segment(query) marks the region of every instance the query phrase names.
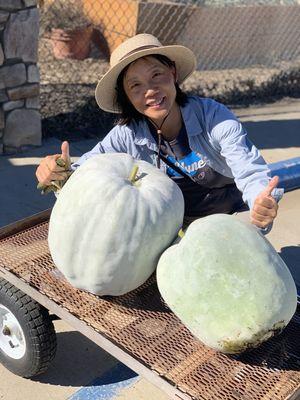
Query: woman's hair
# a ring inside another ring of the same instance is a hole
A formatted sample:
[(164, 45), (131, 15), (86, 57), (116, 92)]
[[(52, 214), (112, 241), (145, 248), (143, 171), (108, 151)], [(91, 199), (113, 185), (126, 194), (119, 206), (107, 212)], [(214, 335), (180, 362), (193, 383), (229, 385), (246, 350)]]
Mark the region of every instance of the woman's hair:
[[(121, 111), (120, 117), (116, 124), (123, 125), (129, 124), (133, 120), (137, 121), (143, 118), (145, 116), (138, 112), (134, 107), (128, 98), (124, 89), (123, 83), (123, 79), (128, 69), (130, 64), (122, 70), (118, 77), (117, 81), (116, 92), (117, 90), (116, 102)], [(180, 88), (177, 82), (175, 83), (176, 93), (176, 97), (175, 101), (177, 102), (179, 106), (183, 106), (187, 100), (187, 96)], [(153, 57), (160, 61), (163, 64), (169, 67), (175, 67), (175, 63), (167, 57), (163, 55), (157, 54), (151, 54), (151, 57)]]

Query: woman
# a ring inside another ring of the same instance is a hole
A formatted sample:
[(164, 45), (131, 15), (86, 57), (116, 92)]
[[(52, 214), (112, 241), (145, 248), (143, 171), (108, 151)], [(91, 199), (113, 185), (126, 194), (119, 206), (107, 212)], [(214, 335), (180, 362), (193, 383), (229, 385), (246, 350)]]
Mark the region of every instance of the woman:
[[(99, 107), (106, 111), (122, 114), (118, 124), (89, 152), (83, 155), (71, 168), (75, 169), (87, 159), (99, 153), (114, 152), (130, 153), (133, 157), (150, 162), (168, 174), (180, 187), (184, 195), (186, 222), (214, 213), (225, 213), (232, 214), (249, 209), (250, 221), (258, 227), (264, 229), (270, 226), (277, 215), (278, 203), (283, 193), (283, 189), (277, 189), (278, 177), (270, 178), (268, 168), (258, 151), (248, 139), (243, 128), (232, 113), (224, 106), (212, 100), (184, 94), (178, 86), (194, 71), (196, 64), (195, 57), (191, 50), (181, 45), (163, 46), (154, 36), (147, 34), (139, 34), (125, 41), (112, 53), (110, 70), (99, 80), (95, 95)], [(68, 142), (63, 142), (62, 153), (46, 157), (41, 162), (35, 173), (40, 184), (47, 185), (56, 180), (63, 182), (67, 179), (68, 175), (64, 168), (57, 165), (57, 158), (62, 157), (68, 165), (69, 155)]]

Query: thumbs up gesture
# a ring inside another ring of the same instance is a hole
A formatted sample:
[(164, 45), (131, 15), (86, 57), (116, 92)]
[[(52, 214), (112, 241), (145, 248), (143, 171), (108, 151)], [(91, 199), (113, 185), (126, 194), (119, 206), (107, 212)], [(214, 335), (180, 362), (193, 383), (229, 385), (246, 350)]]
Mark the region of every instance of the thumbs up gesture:
[(271, 223), (272, 223), (277, 215), (278, 205), (276, 201), (271, 194), (274, 188), (276, 188), (279, 182), (279, 176), (274, 176), (269, 182), (268, 186), (257, 196), (255, 200), (254, 205), (250, 213), (251, 222), (255, 225), (261, 228), (265, 228)]
[(69, 143), (66, 141), (64, 141), (61, 146), (61, 157), (64, 161), (66, 165), (70, 166), (71, 162), (70, 160), (69, 147)]
[(72, 173), (70, 169), (71, 163), (69, 152), (69, 143), (66, 141), (64, 141), (61, 146), (61, 154), (50, 155), (43, 158), (41, 162), (36, 171), (36, 176), (39, 182), (37, 188), (42, 190), (42, 194), (47, 193), (51, 191), (56, 191), (61, 189), (63, 185)]

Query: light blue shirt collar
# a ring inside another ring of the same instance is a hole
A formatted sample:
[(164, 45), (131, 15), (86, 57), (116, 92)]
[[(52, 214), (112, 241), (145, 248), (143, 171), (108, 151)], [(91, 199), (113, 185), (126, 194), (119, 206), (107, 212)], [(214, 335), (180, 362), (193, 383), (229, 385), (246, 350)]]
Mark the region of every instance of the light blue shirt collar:
[(182, 116), (186, 129), (187, 133), (189, 137), (197, 135), (199, 135), (203, 130), (199, 120), (192, 106), (187, 102), (184, 106), (180, 107)]
[(147, 122), (143, 119), (144, 120), (139, 120), (138, 122), (134, 121), (132, 123), (132, 129), (135, 134), (134, 143), (141, 146), (145, 145), (152, 150), (158, 151), (158, 147), (156, 142), (155, 141), (155, 140), (150, 132)]

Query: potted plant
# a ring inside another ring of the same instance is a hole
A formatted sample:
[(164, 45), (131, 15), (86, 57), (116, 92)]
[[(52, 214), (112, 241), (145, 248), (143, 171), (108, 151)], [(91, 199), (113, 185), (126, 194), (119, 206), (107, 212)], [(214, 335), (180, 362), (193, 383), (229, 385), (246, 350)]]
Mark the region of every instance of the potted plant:
[(69, 0), (63, 2), (56, 0), (49, 4), (44, 4), (40, 9), (40, 23), (41, 31), (46, 37), (48, 36), (52, 44), (53, 53), (56, 59), (60, 59), (71, 58), (81, 60), (85, 59), (89, 55), (91, 48), (91, 43), (93, 35), (93, 27), (90, 21), (85, 16), (81, 7), (81, 2), (73, 0)]

